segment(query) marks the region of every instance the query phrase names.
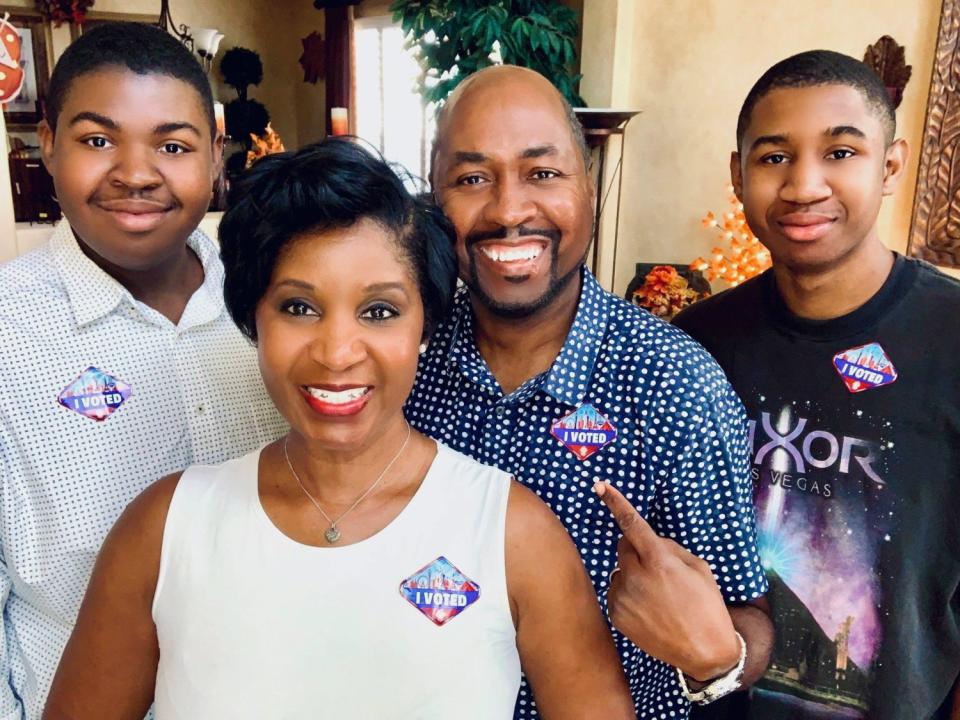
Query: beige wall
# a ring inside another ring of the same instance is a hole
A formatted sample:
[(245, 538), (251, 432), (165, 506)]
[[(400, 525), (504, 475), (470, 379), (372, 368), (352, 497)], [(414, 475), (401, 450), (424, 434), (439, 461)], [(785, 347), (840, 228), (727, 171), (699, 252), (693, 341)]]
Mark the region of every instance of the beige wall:
[[(314, 8), (311, 0), (247, 0), (257, 6), (258, 21), (243, 28), (244, 41), (237, 40), (233, 43), (260, 51), (265, 68), (264, 81), (250, 94), (265, 104), (274, 119), (273, 126), (291, 149), (323, 138), (326, 134), (325, 111), (325, 85), (322, 77), (316, 84), (305, 83), (299, 59), (303, 51), (301, 40), (314, 31), (325, 37), (323, 12)], [(233, 8), (244, 4), (236, 0), (220, 0), (221, 4)], [(232, 90), (228, 88), (222, 97), (231, 97)], [(225, 43), (232, 39), (228, 31)], [(225, 10), (220, 13), (224, 17), (229, 12)], [(184, 3), (193, 8), (194, 3)]]
[[(324, 13), (313, 8), (310, 0), (170, 0), (171, 14), (177, 25), (184, 24), (194, 27), (215, 27), (225, 34), (210, 76), (216, 98), (226, 103), (236, 97), (236, 93), (222, 82), (217, 68), (224, 51), (235, 46), (242, 46), (259, 52), (264, 66), (264, 78), (262, 84), (249, 88), (249, 96), (263, 103), (270, 112), (274, 129), (278, 131), (289, 148), (322, 138), (325, 132), (324, 114), (325, 110), (324, 85), (322, 80), (315, 85), (303, 82), (303, 73), (298, 61), (302, 51), (301, 39), (314, 30), (324, 35)], [(95, 13), (123, 13), (158, 16), (160, 0), (98, 0), (91, 11)], [(69, 27), (65, 25), (52, 31), (53, 57), (58, 57), (70, 42)], [(34, 7), (34, 0), (3, 0), (2, 5)]]
[[(882, 35), (889, 34), (906, 47), (906, 60), (914, 70), (898, 113), (898, 133), (907, 140), (913, 153), (900, 192), (885, 201), (879, 220), (881, 236), (890, 247), (904, 251), (910, 223), (917, 164), (940, 11), (941, 0), (807, 0), (801, 3), (785, 0), (586, 0), (581, 92), (591, 104), (636, 107), (643, 112), (628, 125), (624, 160), (623, 193), (614, 289), (621, 294), (632, 277), (635, 262), (687, 262), (710, 251), (715, 236), (701, 227), (700, 219), (708, 210), (727, 211), (728, 155), (733, 148), (737, 112), (749, 88), (768, 66), (793, 53), (816, 48), (832, 49), (858, 57)], [(608, 230), (604, 248), (609, 268), (611, 238)]]

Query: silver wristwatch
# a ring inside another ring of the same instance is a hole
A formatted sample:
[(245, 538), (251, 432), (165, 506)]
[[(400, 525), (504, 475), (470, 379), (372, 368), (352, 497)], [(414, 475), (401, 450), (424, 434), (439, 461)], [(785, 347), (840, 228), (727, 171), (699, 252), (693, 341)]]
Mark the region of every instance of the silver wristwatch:
[(739, 633), (735, 632), (740, 644), (740, 656), (736, 666), (726, 674), (712, 680), (707, 685), (692, 693), (687, 686), (686, 677), (678, 667), (677, 672), (681, 689), (686, 699), (692, 703), (700, 705), (706, 705), (740, 688), (746, 657), (746, 644), (743, 638)]

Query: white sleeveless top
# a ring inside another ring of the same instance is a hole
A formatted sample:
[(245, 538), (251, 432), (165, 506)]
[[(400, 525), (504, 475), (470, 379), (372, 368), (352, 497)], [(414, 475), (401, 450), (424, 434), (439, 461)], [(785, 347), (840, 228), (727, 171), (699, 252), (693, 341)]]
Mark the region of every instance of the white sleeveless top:
[(278, 531), (262, 508), (257, 487), (259, 451), (218, 466), (194, 466), (184, 473), (173, 496), (165, 526), (159, 576), (152, 610), (161, 649), (155, 691), (156, 720), (241, 719), (273, 720), (331, 718), (338, 720), (511, 718), (520, 682), (520, 665), (506, 588), (504, 538), (509, 476), (438, 444), (438, 453), (420, 488), (399, 515), (377, 535), (350, 546), (320, 548), (299, 544)]

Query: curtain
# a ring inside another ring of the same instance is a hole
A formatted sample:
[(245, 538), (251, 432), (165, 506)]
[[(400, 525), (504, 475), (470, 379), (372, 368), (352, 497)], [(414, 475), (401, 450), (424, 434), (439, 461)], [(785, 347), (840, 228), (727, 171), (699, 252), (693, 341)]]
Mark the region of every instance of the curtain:
[(330, 109), (334, 107), (344, 107), (348, 109), (349, 128), (351, 134), (355, 133), (355, 98), (353, 56), (353, 26), (354, 10), (352, 6), (325, 7), (325, 30), (326, 40), (325, 44), (326, 90), (326, 125), (327, 135), (331, 132)]

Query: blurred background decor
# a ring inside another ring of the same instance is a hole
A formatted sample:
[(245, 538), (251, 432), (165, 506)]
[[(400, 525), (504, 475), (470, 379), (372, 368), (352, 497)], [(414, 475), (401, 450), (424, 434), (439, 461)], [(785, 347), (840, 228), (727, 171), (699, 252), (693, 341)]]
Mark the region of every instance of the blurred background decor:
[(551, 0), (494, 0), (490, 2), (477, 0), (395, 0), (390, 7), (395, 21), (399, 21), (407, 39), (407, 47), (413, 47), (422, 72), (418, 89), (426, 103), (442, 103), (450, 92), (467, 76), (485, 67), (501, 63), (532, 68), (550, 79), (573, 106), (586, 106), (576, 89), (581, 76), (570, 71), (576, 61), (575, 45), (579, 34), (578, 17), (570, 8)]
[(225, 170), (228, 180), (236, 175), (248, 166), (248, 153), (252, 150), (254, 138), (265, 136), (270, 120), (270, 115), (266, 107), (261, 103), (248, 97), (248, 87), (259, 85), (263, 79), (263, 66), (259, 53), (243, 47), (234, 47), (224, 53), (219, 66), (224, 82), (235, 90), (238, 97), (225, 105), (225, 116), (226, 132), (231, 141), (240, 146), (227, 156), (225, 163)]
[(44, 18), (58, 27), (65, 22), (81, 25), (85, 20), (86, 14), (94, 4), (94, 0), (36, 0), (36, 8)]
[(285, 148), (280, 137), (268, 123), (265, 131), (262, 136), (251, 135), (252, 145), (246, 156), (246, 167), (248, 168), (255, 162), (261, 158), (271, 154), (284, 152)]
[(325, 48), (322, 36), (317, 31), (313, 31), (301, 40), (303, 51), (298, 61), (304, 72), (303, 81), (314, 84), (324, 75), (325, 62)]
[(890, 35), (884, 35), (866, 49), (863, 62), (873, 69), (881, 79), (895, 108), (899, 107), (903, 97), (903, 93), (912, 75), (912, 66), (905, 64), (905, 48), (897, 43)]
[(701, 274), (686, 267), (668, 264), (656, 265), (638, 263), (634, 280), (628, 288), (627, 297), (635, 304), (668, 321), (683, 309), (697, 301), (710, 295), (710, 287)]
[(703, 272), (708, 281), (722, 280), (731, 287), (735, 286), (761, 273), (771, 266), (770, 253), (759, 241), (750, 229), (743, 212), (743, 206), (733, 193), (733, 187), (728, 187), (730, 208), (719, 219), (711, 210), (702, 220), (703, 227), (716, 231), (718, 244), (712, 249), (708, 260), (698, 256), (690, 265), (690, 269)]
[(960, 144), (960, 95), (957, 91), (960, 73), (960, 0), (943, 0), (926, 111), (922, 142), (913, 144), (919, 151), (919, 164), (907, 254), (941, 266), (960, 270)]
[[(23, 75), (23, 81), (18, 94), (9, 101), (3, 104), (3, 112), (5, 120), (8, 125), (34, 126), (42, 118), (50, 72), (47, 53), (50, 31), (50, 25), (39, 12), (28, 9), (8, 11), (6, 6), (0, 10), (6, 17), (6, 22), (16, 30), (20, 37), (19, 56), (16, 60)], [(8, 46), (7, 51), (11, 52), (12, 48)]]

